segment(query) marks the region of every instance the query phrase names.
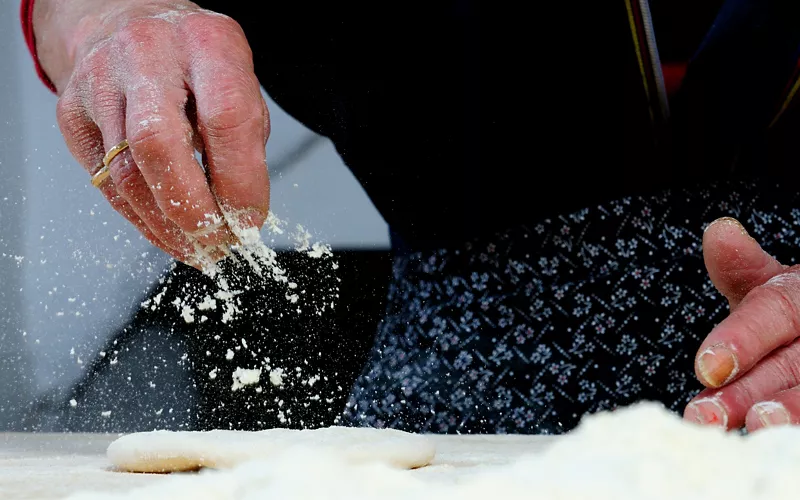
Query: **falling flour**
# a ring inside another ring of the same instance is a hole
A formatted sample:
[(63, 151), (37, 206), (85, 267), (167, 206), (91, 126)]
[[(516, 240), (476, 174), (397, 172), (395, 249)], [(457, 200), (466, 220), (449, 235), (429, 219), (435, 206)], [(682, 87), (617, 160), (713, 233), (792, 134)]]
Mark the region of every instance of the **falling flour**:
[(270, 382), (275, 386), (279, 387), (283, 385), (284, 371), (282, 368), (277, 368), (270, 370), (269, 375)]
[[(289, 237), (294, 243), (294, 251), (314, 260), (309, 267), (295, 271), (299, 274), (292, 279), (280, 264), (277, 252), (265, 244), (259, 228), (239, 226), (240, 214), (223, 209), (224, 218), (209, 216), (198, 224), (198, 231), (189, 238), (194, 247), (192, 258), (209, 280), (204, 280), (197, 286), (190, 284), (175, 285), (170, 274), (162, 278), (157, 293), (141, 304), (143, 308), (153, 311), (168, 303), (173, 306), (179, 318), (186, 324), (201, 324), (207, 327), (216, 322), (233, 326), (238, 320), (273, 316), (281, 319), (287, 314), (300, 314), (306, 311), (320, 315), (333, 309), (338, 295), (337, 266), (329, 245), (312, 240), (312, 233), (299, 224)], [(260, 345), (249, 348), (245, 339), (240, 339), (241, 345), (231, 346), (229, 337), (212, 334), (213, 340), (204, 351), (209, 361), (218, 356), (232, 363), (227, 366), (207, 366), (208, 380), (231, 379), (230, 391), (242, 391), (248, 407), (259, 404), (285, 424), (294, 424), (292, 412), (274, 393), (291, 387), (296, 384), (312, 387), (320, 378), (296, 373), (292, 365), (300, 364), (300, 360), (284, 359), (279, 362), (289, 369), (271, 366)], [(200, 244), (201, 236), (223, 226), (229, 227), (238, 241), (234, 246), (209, 248)], [(264, 232), (283, 235), (287, 224), (270, 212), (264, 226)], [(332, 394), (308, 394), (305, 401), (298, 401), (296, 395), (293, 403), (322, 405), (331, 400)], [(261, 362), (261, 367), (250, 369), (242, 368), (241, 363)], [(262, 322), (264, 334), (269, 335), (270, 320)], [(252, 297), (260, 292), (267, 304)], [(318, 391), (333, 390), (319, 384)], [(227, 256), (222, 262), (214, 260), (221, 255)], [(235, 274), (244, 267), (246, 272)]]
[[(353, 463), (341, 460), (334, 451), (329, 453), (315, 447), (313, 442), (286, 448), (275, 454), (258, 454), (259, 443), (243, 437), (236, 442), (251, 454), (249, 458), (224, 471), (207, 471), (194, 475), (179, 475), (145, 488), (117, 495), (75, 494), (70, 500), (87, 500), (100, 498), (155, 499), (185, 497), (221, 500), (300, 499), (462, 500), (517, 499), (668, 500), (796, 500), (800, 488), (800, 428), (787, 426), (766, 429), (747, 436), (685, 422), (656, 403), (640, 403), (617, 411), (600, 413), (584, 418), (578, 428), (569, 434), (553, 438), (548, 445), (513, 461), (482, 465), (480, 453), (452, 464), (434, 462), (431, 466), (412, 471), (400, 470), (378, 462)], [(219, 449), (198, 447), (192, 452), (204, 457), (203, 451), (218, 453)], [(138, 454), (145, 453), (148, 447), (138, 446)]]
[(231, 389), (232, 391), (236, 391), (246, 386), (256, 384), (259, 382), (261, 374), (261, 369), (250, 369), (236, 368), (232, 374), (233, 382)]
[(188, 306), (184, 305), (183, 305), (181, 309), (181, 315), (186, 323), (194, 323), (195, 320), (194, 315), (194, 309)]
[[(190, 324), (196, 321), (195, 311), (222, 310), (221, 322), (226, 323), (234, 322), (242, 312), (242, 307), (237, 298), (244, 290), (235, 290), (221, 274), (220, 264), (211, 257), (215, 252), (223, 254), (228, 258), (246, 262), (255, 273), (263, 279), (271, 280), (286, 287), (285, 300), (291, 304), (297, 304), (302, 296), (296, 292), (297, 284), (289, 279), (285, 271), (278, 263), (276, 251), (265, 244), (262, 240), (260, 230), (254, 227), (243, 227), (238, 223), (239, 214), (225, 210), (225, 221), (239, 242), (231, 247), (219, 247), (207, 248), (200, 244), (199, 240), (190, 238), (194, 247), (193, 259), (202, 268), (203, 273), (214, 280), (218, 289), (211, 295), (206, 294), (199, 300), (192, 302), (189, 297), (177, 298), (173, 301), (184, 321)], [(295, 242), (295, 250), (315, 259), (330, 259), (333, 255), (329, 245), (319, 242), (311, 242), (311, 234), (299, 224), (292, 238)], [(267, 230), (276, 234), (282, 234), (286, 223), (270, 212), (265, 223)], [(222, 225), (223, 220), (209, 215), (206, 220), (198, 224), (201, 232), (208, 232)], [(158, 294), (142, 303), (142, 307), (157, 310), (168, 287), (164, 286)], [(339, 267), (333, 261), (331, 270), (335, 270)], [(208, 318), (202, 315), (201, 322), (205, 322)]]

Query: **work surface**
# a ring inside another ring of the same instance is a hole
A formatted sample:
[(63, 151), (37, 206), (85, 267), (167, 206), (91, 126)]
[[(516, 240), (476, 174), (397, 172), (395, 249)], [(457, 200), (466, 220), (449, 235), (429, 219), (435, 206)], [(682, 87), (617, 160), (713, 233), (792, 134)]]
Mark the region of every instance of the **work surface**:
[[(0, 435), (0, 496), (3, 500), (20, 499), (59, 499), (77, 491), (119, 492), (165, 480), (169, 475), (121, 473), (114, 471), (105, 454), (107, 446), (119, 435), (97, 434), (40, 434), (6, 433)], [(459, 474), (488, 465), (499, 465), (512, 462), (521, 456), (543, 450), (554, 438), (539, 436), (433, 436), (437, 447), (437, 455), (433, 465), (408, 473), (413, 474)]]

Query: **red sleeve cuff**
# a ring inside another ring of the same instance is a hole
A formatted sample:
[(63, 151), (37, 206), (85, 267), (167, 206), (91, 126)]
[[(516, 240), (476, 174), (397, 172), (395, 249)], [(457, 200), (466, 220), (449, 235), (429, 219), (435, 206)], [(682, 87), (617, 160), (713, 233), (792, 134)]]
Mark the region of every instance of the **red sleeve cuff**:
[(35, 37), (33, 29), (33, 16), (34, 0), (22, 0), (20, 10), (20, 15), (24, 37), (30, 53), (33, 58), (36, 70), (39, 77), (42, 81), (53, 93), (57, 92), (56, 87), (46, 74), (41, 65), (37, 53)]

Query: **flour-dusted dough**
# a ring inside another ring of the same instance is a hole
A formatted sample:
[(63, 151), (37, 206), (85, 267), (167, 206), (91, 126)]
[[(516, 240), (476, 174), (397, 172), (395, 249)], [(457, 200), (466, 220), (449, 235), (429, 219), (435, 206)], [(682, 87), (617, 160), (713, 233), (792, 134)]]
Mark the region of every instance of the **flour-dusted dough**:
[(131, 434), (121, 437), (109, 445), (106, 455), (119, 470), (134, 472), (172, 472), (194, 470), (203, 467), (222, 469), (232, 468), (244, 462), (271, 457), (299, 447), (331, 453), (349, 464), (376, 463), (404, 469), (418, 468), (429, 464), (434, 459), (435, 449), (433, 442), (425, 436), (389, 429), (355, 428), (333, 426), (314, 430), (273, 429), (261, 431), (214, 430), (210, 431), (156, 431)]

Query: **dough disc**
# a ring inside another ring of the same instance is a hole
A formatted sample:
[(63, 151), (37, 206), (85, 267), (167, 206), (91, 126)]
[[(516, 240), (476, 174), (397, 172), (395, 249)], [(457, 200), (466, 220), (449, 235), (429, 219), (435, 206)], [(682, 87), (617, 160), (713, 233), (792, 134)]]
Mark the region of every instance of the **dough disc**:
[(352, 464), (367, 463), (379, 463), (402, 469), (411, 469), (426, 466), (434, 459), (435, 447), (431, 439), (425, 436), (391, 429), (359, 428), (333, 426), (311, 430), (272, 429), (260, 431), (214, 430), (210, 431), (156, 431), (128, 434), (111, 443), (107, 450), (107, 456), (119, 470), (131, 472), (174, 472), (194, 470), (203, 467), (218, 469), (231, 468), (246, 461), (269, 457), (299, 447), (331, 453)]

